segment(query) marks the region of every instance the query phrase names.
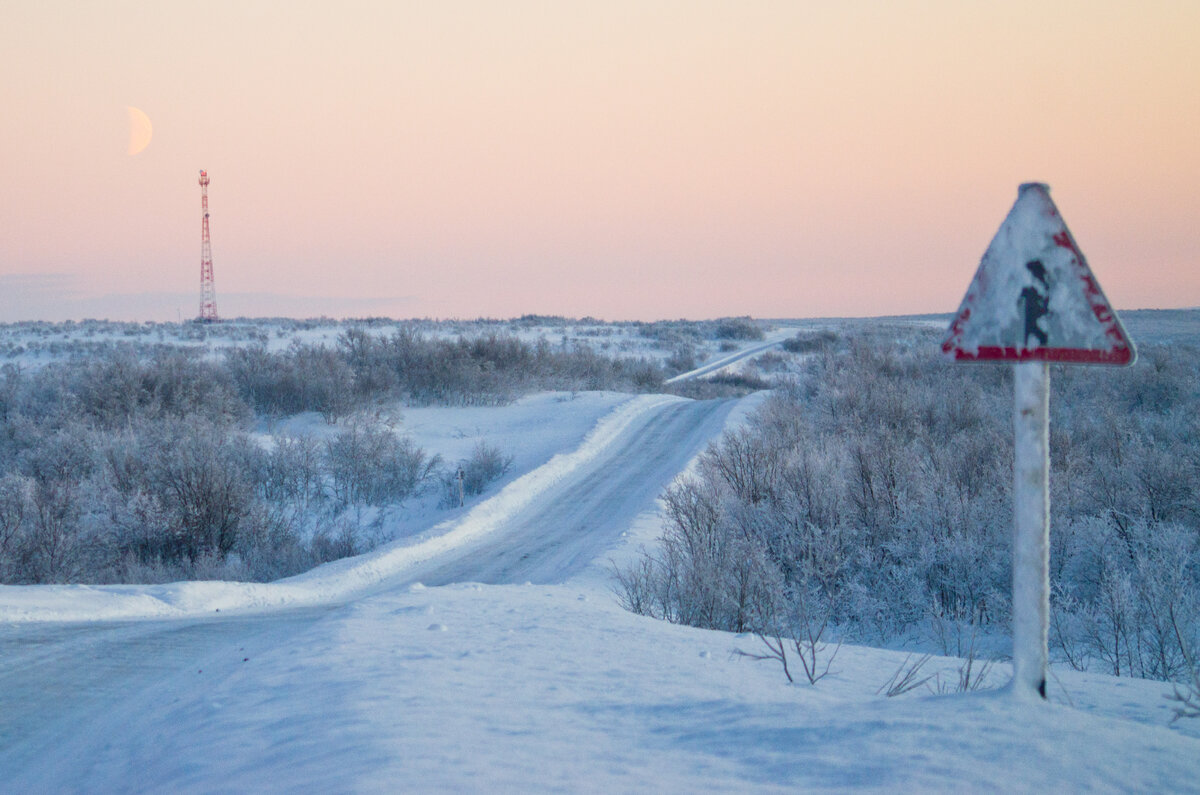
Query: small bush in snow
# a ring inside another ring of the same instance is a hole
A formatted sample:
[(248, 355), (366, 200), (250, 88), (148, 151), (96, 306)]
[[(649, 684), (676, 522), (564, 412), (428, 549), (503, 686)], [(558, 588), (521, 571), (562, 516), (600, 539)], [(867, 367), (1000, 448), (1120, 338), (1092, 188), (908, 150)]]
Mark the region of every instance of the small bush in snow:
[(413, 494), (441, 461), (437, 456), (431, 458), (408, 437), (400, 438), (390, 429), (354, 423), (326, 443), (325, 456), (334, 497), (341, 504), (383, 505), (402, 501)]
[(829, 330), (822, 331), (802, 331), (783, 342), (781, 348), (790, 353), (812, 353), (831, 349), (837, 342), (839, 337), (836, 332)]
[(739, 317), (722, 319), (717, 322), (715, 333), (716, 339), (733, 340), (745, 340), (750, 341), (763, 339), (765, 335), (759, 325), (749, 317)]
[(463, 499), (483, 493), (489, 484), (505, 475), (513, 463), (513, 458), (504, 454), (499, 448), (484, 441), (480, 441), (475, 446), (470, 457), (461, 461), (457, 469), (446, 473), (443, 479), (444, 491), (442, 507), (458, 507)]
[(668, 371), (675, 373), (683, 373), (695, 369), (697, 365), (694, 348), (689, 345), (678, 345), (674, 350), (671, 356), (665, 361), (665, 365)]

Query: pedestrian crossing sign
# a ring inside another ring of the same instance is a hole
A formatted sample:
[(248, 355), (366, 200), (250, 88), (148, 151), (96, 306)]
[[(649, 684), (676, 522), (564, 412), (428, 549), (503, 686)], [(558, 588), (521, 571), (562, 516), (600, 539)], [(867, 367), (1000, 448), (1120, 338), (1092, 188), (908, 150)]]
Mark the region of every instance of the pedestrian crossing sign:
[(1136, 358), (1135, 348), (1051, 199), (1048, 186), (1038, 182), (1021, 185), (1017, 200), (986, 251), (942, 345), (943, 352), (956, 361), (1040, 361), (1081, 364), (1130, 365)]

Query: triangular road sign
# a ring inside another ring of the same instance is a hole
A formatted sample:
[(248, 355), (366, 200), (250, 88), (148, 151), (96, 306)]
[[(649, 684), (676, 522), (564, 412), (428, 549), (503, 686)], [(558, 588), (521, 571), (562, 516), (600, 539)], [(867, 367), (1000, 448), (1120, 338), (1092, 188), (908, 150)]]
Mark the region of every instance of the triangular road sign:
[(943, 344), (943, 352), (959, 361), (1044, 361), (1065, 363), (1131, 365), (1137, 352), (1048, 194), (1048, 186), (1037, 182), (1020, 185), (1018, 198), (984, 255)]

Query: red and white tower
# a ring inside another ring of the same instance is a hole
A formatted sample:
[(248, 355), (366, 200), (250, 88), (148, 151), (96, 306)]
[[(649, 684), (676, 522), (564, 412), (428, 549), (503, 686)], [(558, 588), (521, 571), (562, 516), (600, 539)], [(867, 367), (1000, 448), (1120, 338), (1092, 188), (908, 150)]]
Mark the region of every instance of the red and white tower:
[(216, 322), (218, 318), (216, 309), (209, 222), (207, 187), (209, 183), (209, 178), (205, 170), (201, 170), (199, 180), (202, 191), (202, 242), (201, 265), (201, 289), (200, 308), (198, 320), (202, 322)]

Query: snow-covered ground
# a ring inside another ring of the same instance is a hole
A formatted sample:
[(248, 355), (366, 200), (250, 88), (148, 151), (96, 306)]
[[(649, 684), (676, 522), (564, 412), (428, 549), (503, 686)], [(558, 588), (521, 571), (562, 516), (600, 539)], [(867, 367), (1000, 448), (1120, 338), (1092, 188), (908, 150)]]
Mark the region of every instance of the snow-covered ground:
[[(995, 791), (1200, 792), (1200, 720), (1170, 722), (1169, 684), (1054, 669), (1049, 704), (1025, 700), (1001, 688), (1012, 672), (997, 662), (980, 692), (953, 694), (962, 660), (934, 657), (921, 672), (938, 678), (895, 699), (878, 692), (909, 659), (903, 652), (843, 645), (820, 682), (788, 685), (778, 664), (737, 655), (762, 649), (758, 638), (670, 625), (619, 608), (610, 569), (653, 543), (661, 527), (657, 480), (680, 472), (706, 439), (740, 420), (758, 399), (706, 405), (671, 397), (584, 393), (534, 396), (504, 408), (403, 410), (395, 428), (452, 462), (482, 439), (515, 457), (505, 480), (461, 511), (436, 511), (418, 501), (401, 518), (412, 532), (362, 557), (335, 562), (277, 584), (179, 583), (164, 586), (0, 586), (0, 792), (412, 791)], [(286, 430), (325, 433), (320, 419), (300, 417)]]
[[(627, 614), (604, 592), (570, 583), (557, 586), (450, 586), (384, 595), (361, 602), (261, 651), (217, 653), (142, 694), (106, 722), (129, 743), (88, 743), (71, 756), (88, 759), (91, 770), (66, 782), (94, 789), (369, 791), (768, 791), (772, 790), (1181, 792), (1200, 788), (1200, 740), (1165, 726), (1161, 684), (1063, 675), (1049, 705), (1022, 701), (1005, 692), (937, 696), (925, 692), (889, 699), (876, 693), (904, 655), (857, 647), (842, 648), (828, 677), (815, 685), (787, 686), (778, 667), (733, 656), (734, 649), (756, 650), (756, 639), (669, 625)], [(957, 660), (937, 660), (943, 676), (954, 679)]]
[[(649, 397), (617, 404), (578, 447), (511, 481), (498, 495), (433, 533), (267, 587), (220, 583), (102, 589), (55, 587), (0, 590), (6, 617), (75, 618), (137, 615), (136, 605), (196, 615), (224, 606), (226, 618), (65, 624), (10, 623), (0, 629), (0, 766), (8, 791), (394, 791), (398, 790), (737, 791), (813, 790), (950, 791), (1065, 789), (1108, 792), (1200, 790), (1200, 728), (1194, 721), (1172, 724), (1162, 683), (1056, 671), (1049, 704), (1024, 701), (1003, 690), (958, 695), (934, 694), (934, 684), (892, 699), (877, 692), (905, 661), (903, 653), (844, 645), (818, 684), (787, 685), (778, 664), (737, 657), (736, 650), (759, 651), (757, 638), (663, 624), (622, 611), (611, 588), (609, 558), (626, 558), (654, 537), (660, 523), (655, 504), (635, 517), (613, 547), (563, 583), (544, 585), (460, 583), (432, 588), (413, 581), (421, 557), (396, 551), (439, 542), (442, 551), (472, 543), (470, 531), (451, 538), (456, 529), (496, 527), (639, 430), (638, 420), (689, 401)], [(952, 685), (962, 661), (939, 657), (923, 670)], [(310, 607), (273, 612), (263, 591), (293, 592), (275, 603)], [(431, 429), (441, 422), (409, 412), (405, 421)], [(998, 663), (989, 684), (1003, 685), (1010, 671)], [(744, 403), (729, 415), (732, 423), (749, 407)], [(36, 720), (13, 717), (41, 709)]]
[[(1192, 726), (1168, 727), (1162, 684), (1059, 672), (1047, 704), (1019, 700), (1003, 690), (952, 696), (921, 691), (890, 699), (876, 693), (905, 658), (899, 653), (860, 647), (842, 647), (827, 677), (814, 685), (787, 685), (777, 665), (735, 657), (735, 649), (757, 650), (754, 638), (664, 624), (621, 611), (595, 571), (577, 581), (548, 586), (459, 584), (432, 589), (417, 585), (361, 600), (315, 618), (250, 622), (237, 631), (182, 644), (175, 657), (79, 724), (75, 710), (39, 737), (55, 743), (47, 753), (30, 757), (13, 733), (0, 757), (8, 791), (174, 791), (617, 791), (997, 791), (1186, 792), (1200, 788), (1200, 740)], [(953, 682), (960, 660), (937, 659), (925, 668)], [(133, 639), (125, 646), (134, 654), (151, 654)], [(999, 665), (992, 675), (1001, 684), (1009, 672)]]

